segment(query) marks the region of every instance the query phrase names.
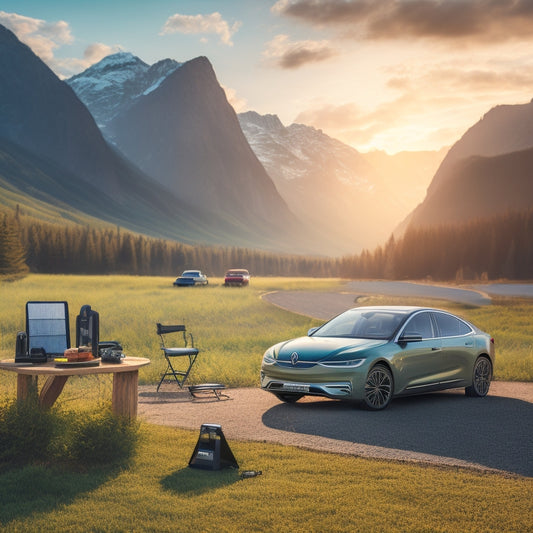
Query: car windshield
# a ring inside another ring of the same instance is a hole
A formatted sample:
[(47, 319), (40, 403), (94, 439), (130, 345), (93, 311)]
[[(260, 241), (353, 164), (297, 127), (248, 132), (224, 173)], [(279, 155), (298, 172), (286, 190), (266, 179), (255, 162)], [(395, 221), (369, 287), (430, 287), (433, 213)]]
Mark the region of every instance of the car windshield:
[(197, 271), (184, 271), (182, 275), (184, 277), (197, 277), (199, 276), (199, 272)]
[(394, 312), (383, 310), (362, 310), (354, 309), (345, 312), (329, 321), (312, 334), (312, 336), (319, 337), (343, 337), (356, 338), (379, 339), (390, 339), (405, 316), (403, 313)]

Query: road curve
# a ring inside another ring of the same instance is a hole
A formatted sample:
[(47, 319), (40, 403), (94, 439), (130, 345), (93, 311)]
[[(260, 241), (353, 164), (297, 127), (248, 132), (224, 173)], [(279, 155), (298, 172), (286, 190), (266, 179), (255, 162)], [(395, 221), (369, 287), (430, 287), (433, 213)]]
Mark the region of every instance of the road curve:
[(451, 287), (430, 285), (407, 282), (379, 281), (352, 281), (345, 284), (339, 292), (291, 291), (277, 291), (263, 295), (263, 299), (273, 304), (295, 313), (302, 314), (323, 320), (327, 320), (346, 310), (356, 306), (358, 298), (369, 295), (382, 295), (429, 298), (453, 301), (467, 305), (475, 306), (490, 305), (492, 299), (485, 294), (476, 290), (462, 289)]

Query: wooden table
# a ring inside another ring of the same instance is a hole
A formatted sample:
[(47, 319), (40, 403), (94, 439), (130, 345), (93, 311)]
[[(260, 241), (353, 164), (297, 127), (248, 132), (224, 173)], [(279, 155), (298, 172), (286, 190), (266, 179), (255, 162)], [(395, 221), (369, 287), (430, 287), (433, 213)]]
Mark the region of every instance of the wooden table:
[(138, 372), (139, 368), (150, 363), (150, 359), (126, 356), (120, 364), (100, 362), (99, 366), (82, 366), (56, 367), (53, 361), (43, 364), (14, 363), (14, 359), (0, 361), (0, 369), (17, 373), (17, 400), (27, 400), (31, 395), (37, 392), (38, 376), (43, 376), (47, 377), (39, 395), (39, 406), (46, 408), (51, 407), (61, 393), (69, 377), (76, 375), (82, 376), (111, 373), (113, 374), (112, 404), (112, 410), (115, 415), (135, 418), (137, 414), (138, 392)]

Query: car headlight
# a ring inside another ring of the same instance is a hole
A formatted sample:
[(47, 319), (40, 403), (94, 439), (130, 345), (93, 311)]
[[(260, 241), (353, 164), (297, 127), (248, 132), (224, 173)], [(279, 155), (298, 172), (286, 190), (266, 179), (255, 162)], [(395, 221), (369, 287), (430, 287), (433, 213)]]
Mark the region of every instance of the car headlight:
[(327, 361), (318, 363), (322, 366), (334, 368), (356, 368), (362, 365), (366, 359), (364, 358), (357, 359), (350, 360), (334, 361)]
[(276, 362), (276, 358), (275, 353), (273, 349), (268, 349), (264, 354), (263, 359), (263, 363), (268, 364), (273, 364)]

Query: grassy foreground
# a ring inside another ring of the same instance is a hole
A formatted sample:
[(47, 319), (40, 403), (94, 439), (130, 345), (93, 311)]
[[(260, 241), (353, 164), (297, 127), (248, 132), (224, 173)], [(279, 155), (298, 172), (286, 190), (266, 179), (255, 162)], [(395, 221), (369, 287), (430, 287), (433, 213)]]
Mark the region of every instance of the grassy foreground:
[[(44, 464), (0, 471), (0, 529), (4, 531), (242, 531), (316, 531), (529, 532), (532, 520), (531, 499), (533, 479), (527, 478), (328, 454), (257, 442), (229, 442), (242, 470), (261, 470), (264, 475), (240, 481), (237, 471), (205, 472), (186, 467), (199, 433), (143, 423), (137, 454), (129, 465), (110, 469), (90, 468), (76, 471)], [(265, 348), (276, 341), (301, 334), (318, 321), (279, 310), (258, 299), (261, 292), (279, 289), (332, 290), (340, 286), (336, 280), (253, 279), (250, 289), (226, 289), (213, 280), (208, 288), (174, 289), (169, 278), (55, 276), (33, 275), (18, 282), (0, 285), (0, 358), (13, 358), (15, 333), (24, 328), (24, 307), (26, 300), (68, 300), (72, 324), (82, 304), (89, 304), (100, 313), (101, 338), (122, 340), (127, 354), (149, 357), (153, 362), (141, 374), (141, 381), (153, 384), (164, 367), (155, 332), (155, 322), (185, 322), (194, 334), (203, 354), (192, 377), (193, 382), (222, 381), (231, 386), (257, 386), (261, 356)], [(530, 319), (533, 305), (528, 302), (502, 300), (487, 308), (466, 309), (439, 302), (439, 307), (447, 306), (495, 335), (497, 344), (496, 378), (531, 380), (533, 331)], [(96, 406), (104, 398), (110, 398), (110, 376), (70, 379), (59, 401), (65, 409), (81, 413)], [(14, 376), (3, 371), (0, 375), (0, 395), (15, 395)], [(390, 298), (386, 303), (400, 303)]]
[(188, 462), (197, 438), (198, 433), (144, 424), (138, 454), (130, 467), (111, 471), (73, 472), (38, 466), (0, 473), (0, 528), (4, 531), (134, 532), (151, 531), (241, 532), (246, 531), (298, 532), (323, 531), (350, 532), (458, 532), (526, 532), (531, 524), (531, 479), (390, 462), (314, 452), (268, 444), (241, 442), (229, 443), (242, 468), (261, 470), (262, 476), (241, 480), (236, 470), (204, 471), (188, 468)]

